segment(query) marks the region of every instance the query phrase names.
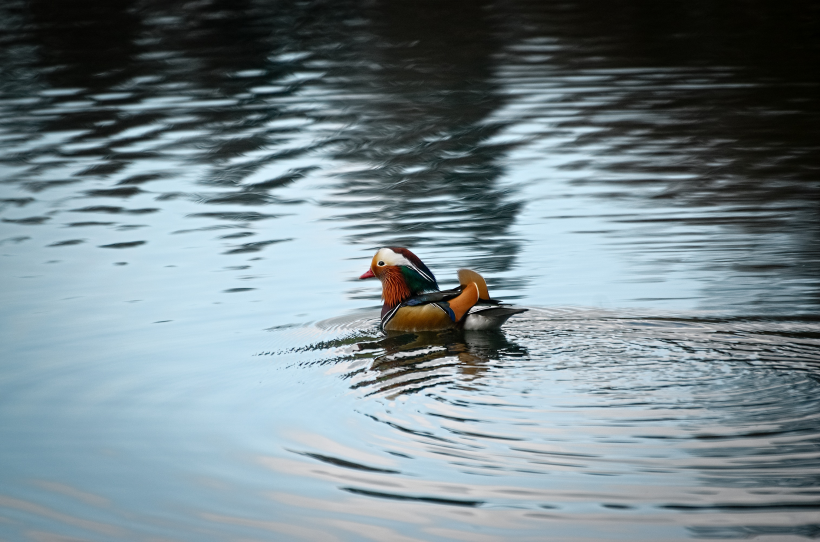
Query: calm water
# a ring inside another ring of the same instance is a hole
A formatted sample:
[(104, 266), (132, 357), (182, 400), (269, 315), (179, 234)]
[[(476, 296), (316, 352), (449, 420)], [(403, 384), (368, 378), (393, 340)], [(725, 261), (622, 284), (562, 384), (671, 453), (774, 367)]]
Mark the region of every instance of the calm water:
[[(808, 3), (498, 2), (201, 2), (5, 0), (0, 6), (0, 536), (2, 540), (62, 541), (383, 540), (387, 541), (820, 539), (820, 53), (820, 9)], [(378, 331), (379, 285), (356, 280), (380, 245), (408, 245), (450, 287), (460, 266), (484, 272), (494, 296), (531, 309), (497, 333), (382, 336)]]

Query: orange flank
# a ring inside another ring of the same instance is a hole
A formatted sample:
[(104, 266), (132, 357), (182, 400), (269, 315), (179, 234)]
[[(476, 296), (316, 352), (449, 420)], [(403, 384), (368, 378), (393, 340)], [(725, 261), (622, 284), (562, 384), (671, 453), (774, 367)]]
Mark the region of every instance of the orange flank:
[(389, 320), (384, 326), (385, 331), (431, 331), (447, 329), (455, 326), (455, 324), (444, 310), (434, 304), (427, 304), (418, 306), (407, 306), (399, 308), (394, 317)]

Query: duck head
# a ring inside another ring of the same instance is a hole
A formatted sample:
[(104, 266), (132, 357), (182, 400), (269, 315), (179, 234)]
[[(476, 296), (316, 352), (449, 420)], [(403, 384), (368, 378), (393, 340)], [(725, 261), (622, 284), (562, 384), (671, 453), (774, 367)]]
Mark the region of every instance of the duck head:
[(413, 296), (426, 292), (434, 292), (439, 290), (436, 280), (433, 274), (421, 260), (408, 249), (396, 247), (386, 247), (378, 250), (374, 256), (369, 270), (360, 276), (360, 279), (377, 278), (381, 281), (383, 289), (382, 297), (385, 303), (392, 307), (398, 305)]

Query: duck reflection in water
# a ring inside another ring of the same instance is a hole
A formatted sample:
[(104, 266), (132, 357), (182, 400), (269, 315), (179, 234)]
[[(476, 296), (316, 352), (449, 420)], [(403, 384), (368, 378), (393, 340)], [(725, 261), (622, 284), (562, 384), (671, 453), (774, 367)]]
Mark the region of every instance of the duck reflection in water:
[(409, 333), (403, 332), (387, 332), (387, 337), (377, 341), (356, 343), (363, 356), (372, 356), (374, 361), (367, 367), (348, 374), (353, 380), (352, 389), (366, 389), (366, 395), (386, 394), (392, 397), (420, 392), (425, 389), (450, 383), (454, 380), (461, 380), (460, 385), (466, 388), (470, 381), (480, 377), (491, 368), (490, 363), (503, 357), (528, 355), (527, 349), (509, 340), (501, 331), (476, 331), (451, 329), (446, 331)]

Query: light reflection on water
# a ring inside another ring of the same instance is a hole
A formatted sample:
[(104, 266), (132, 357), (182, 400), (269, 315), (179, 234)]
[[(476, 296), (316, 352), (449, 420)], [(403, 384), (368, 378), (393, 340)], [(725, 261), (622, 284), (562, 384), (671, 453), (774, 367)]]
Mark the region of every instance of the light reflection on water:
[[(816, 13), (748, 2), (738, 13), (696, 3), (659, 10), (616, 3), (450, 3), (417, 9), (399, 4), (158, 4), (149, 2), (51, 3), (37, 1), (0, 6), (0, 274), (0, 539), (230, 539), (400, 540), (816, 538), (820, 529), (818, 430), (818, 235)], [(533, 308), (497, 334), (381, 336), (376, 330), (377, 287), (356, 281), (378, 245), (408, 245), (430, 265), (444, 287), (453, 283), (458, 266), (485, 272), (494, 295)]]

